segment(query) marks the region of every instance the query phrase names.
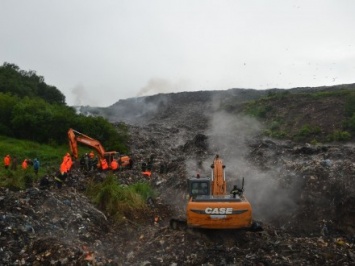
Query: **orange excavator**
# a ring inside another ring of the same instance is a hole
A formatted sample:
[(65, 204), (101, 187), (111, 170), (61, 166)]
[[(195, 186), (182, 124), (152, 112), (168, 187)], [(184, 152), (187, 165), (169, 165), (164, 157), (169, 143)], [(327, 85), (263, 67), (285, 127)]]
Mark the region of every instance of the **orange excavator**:
[(130, 157), (126, 155), (122, 156), (116, 151), (106, 151), (99, 141), (90, 137), (71, 128), (67, 131), (70, 149), (72, 154), (75, 159), (78, 159), (79, 154), (78, 151), (78, 143), (81, 143), (94, 149), (95, 149), (98, 154), (99, 158), (98, 167), (102, 169), (103, 168), (100, 162), (104, 161), (105, 159), (109, 169), (113, 160), (118, 161), (120, 167), (129, 167), (132, 161), (131, 161)]
[(251, 205), (243, 193), (244, 179), (241, 189), (235, 185), (231, 193), (226, 191), (225, 165), (223, 165), (222, 161), (217, 154), (211, 166), (212, 170), (212, 174), (211, 178), (203, 178), (198, 175), (193, 178), (189, 178), (187, 184), (189, 194), (186, 209), (186, 219), (171, 219), (170, 223), (170, 227), (174, 229), (198, 228), (211, 229), (244, 229), (256, 231), (261, 230), (261, 226), (252, 220), (252, 209)]

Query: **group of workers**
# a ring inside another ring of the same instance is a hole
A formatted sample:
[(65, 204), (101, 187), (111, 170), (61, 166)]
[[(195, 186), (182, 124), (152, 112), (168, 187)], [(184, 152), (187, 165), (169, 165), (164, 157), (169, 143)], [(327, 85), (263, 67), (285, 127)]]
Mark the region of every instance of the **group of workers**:
[[(17, 170), (18, 162), (17, 158), (15, 155), (12, 159), (11, 157), (8, 153), (4, 158), (3, 160), (5, 169), (13, 170), (15, 171)], [(38, 159), (36, 157), (32, 162), (32, 160), (25, 158), (21, 164), (21, 166), (23, 170), (27, 170), (29, 165), (33, 166), (34, 171), (37, 176), (38, 173), (40, 164)]]
[(125, 167), (132, 169), (133, 164), (133, 160), (127, 156), (122, 156), (118, 158), (113, 158), (108, 162), (106, 158), (103, 157), (99, 159), (95, 155), (92, 151), (89, 153), (87, 153), (82, 156), (80, 160), (80, 168), (83, 170), (90, 171), (95, 169), (98, 168), (102, 171), (112, 170), (113, 172), (117, 171)]
[(95, 169), (98, 163), (98, 160), (93, 151), (89, 152), (91, 153), (86, 153), (81, 157), (80, 162), (80, 168), (83, 170), (90, 171)]
[(127, 156), (124, 156), (117, 159), (113, 157), (110, 163), (107, 162), (106, 158), (101, 158), (100, 161), (100, 169), (103, 171), (111, 170), (114, 172), (115, 172), (126, 167), (130, 169), (132, 169), (133, 163), (132, 159)]
[[(98, 158), (92, 150), (90, 153), (83, 155), (80, 161), (81, 169), (89, 170), (93, 170), (98, 168), (103, 171), (109, 170), (116, 171), (125, 168), (132, 169), (133, 165), (133, 161), (130, 157), (126, 156), (122, 156), (118, 158), (114, 158), (108, 163), (105, 158)], [(54, 179), (56, 184), (58, 188), (61, 188), (63, 183), (64, 182), (73, 166), (74, 163), (70, 153), (66, 153), (64, 156), (59, 168), (59, 172)], [(21, 166), (23, 170), (29, 169), (29, 166), (33, 166), (34, 174), (38, 175), (39, 168), (40, 164), (38, 159), (36, 158), (33, 160), (27, 158), (22, 161)], [(12, 158), (8, 153), (3, 160), (5, 169), (13, 170), (17, 170), (18, 160), (16, 156)]]

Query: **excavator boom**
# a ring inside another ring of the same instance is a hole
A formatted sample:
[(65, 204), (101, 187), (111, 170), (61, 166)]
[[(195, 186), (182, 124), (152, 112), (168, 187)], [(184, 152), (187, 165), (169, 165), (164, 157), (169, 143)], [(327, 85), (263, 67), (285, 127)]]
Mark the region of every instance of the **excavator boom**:
[(213, 164), (211, 165), (212, 171), (212, 195), (225, 195), (226, 193), (226, 184), (225, 173), (224, 171), (225, 165), (223, 165), (222, 161), (219, 157), (218, 155), (217, 155), (214, 160)]
[(104, 147), (102, 145), (99, 141), (84, 134), (71, 128), (67, 131), (68, 137), (69, 145), (71, 152), (75, 159), (78, 159), (79, 155), (78, 148), (78, 143), (81, 143), (85, 145), (94, 149), (97, 153), (100, 160), (105, 159), (109, 165), (113, 161), (111, 160), (115, 160), (119, 161), (120, 165), (125, 167), (130, 165), (131, 163), (131, 159), (127, 156), (119, 156), (119, 153), (115, 151), (105, 151)]
[(69, 144), (72, 154), (76, 160), (78, 157), (78, 147), (77, 143), (79, 142), (84, 144), (95, 149), (97, 152), (100, 158), (104, 158), (105, 152), (105, 151), (103, 147), (99, 141), (92, 138), (86, 135), (75, 130), (70, 128), (68, 131), (68, 136)]

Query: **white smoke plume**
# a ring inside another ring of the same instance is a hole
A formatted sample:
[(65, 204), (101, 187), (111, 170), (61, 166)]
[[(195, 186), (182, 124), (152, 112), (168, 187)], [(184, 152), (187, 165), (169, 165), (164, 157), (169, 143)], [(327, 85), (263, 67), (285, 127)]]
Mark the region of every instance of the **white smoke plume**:
[[(263, 127), (258, 121), (250, 117), (230, 115), (224, 112), (218, 112), (211, 116), (210, 128), (206, 133), (208, 136), (210, 150), (219, 155), (226, 166), (227, 189), (231, 190), (232, 186), (236, 184), (241, 187), (243, 176), (245, 180), (245, 195), (252, 204), (254, 214), (254, 218), (265, 220), (274, 219), (276, 215), (284, 215), (286, 216), (296, 209), (296, 205), (292, 196), (295, 193), (300, 189), (296, 183), (290, 190), (282, 188), (279, 182), (280, 170), (280, 166), (275, 165), (272, 170), (262, 171), (256, 166), (247, 161), (247, 157), (251, 149), (246, 142), (251, 139), (261, 132)], [(212, 158), (207, 162), (203, 162), (202, 165), (210, 165), (214, 159)]]
[(85, 104), (83, 103), (91, 102), (91, 100), (88, 93), (83, 85), (78, 85), (73, 88), (72, 88), (71, 92), (74, 96), (74, 105), (79, 106)]
[(180, 80), (174, 83), (168, 80), (160, 78), (151, 78), (145, 86), (141, 88), (137, 94), (137, 97), (153, 95), (161, 93), (170, 93), (183, 90), (182, 89), (182, 88), (186, 88), (188, 83), (186, 80)]

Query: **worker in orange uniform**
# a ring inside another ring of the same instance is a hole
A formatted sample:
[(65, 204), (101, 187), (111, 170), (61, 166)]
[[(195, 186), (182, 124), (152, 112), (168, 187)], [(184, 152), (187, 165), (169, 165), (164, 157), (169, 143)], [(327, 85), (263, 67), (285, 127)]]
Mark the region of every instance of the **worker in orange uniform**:
[(65, 180), (67, 176), (67, 170), (68, 172), (67, 165), (66, 161), (63, 160), (63, 161), (60, 166), (60, 171), (59, 175), (55, 177), (55, 181), (58, 189), (62, 188), (62, 185)]
[(28, 166), (28, 160), (27, 159), (23, 159), (25, 160), (21, 163), (23, 164), (21, 165), (23, 170), (26, 170)]
[(66, 168), (66, 171), (64, 172), (69, 172), (71, 168), (73, 163), (72, 160), (72, 159), (69, 153), (65, 153), (67, 154), (63, 157), (63, 162)]
[(11, 163), (11, 159), (10, 155), (6, 155), (4, 158), (4, 163), (5, 169), (8, 169)]
[(105, 158), (101, 158), (103, 159), (100, 159), (101, 169), (104, 171), (108, 169), (108, 164)]
[(95, 163), (95, 155), (93, 151), (90, 151), (89, 155), (88, 153), (89, 161), (89, 170), (94, 170), (96, 168)]
[(112, 171), (117, 171), (119, 167), (119, 165), (117, 161), (118, 160), (112, 160), (110, 167), (111, 167)]
[(60, 166), (60, 172), (62, 176), (66, 174), (67, 172), (67, 167), (66, 162), (62, 162)]

